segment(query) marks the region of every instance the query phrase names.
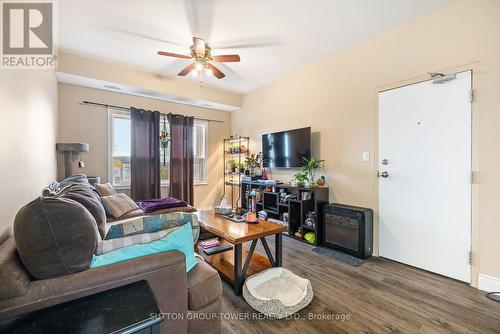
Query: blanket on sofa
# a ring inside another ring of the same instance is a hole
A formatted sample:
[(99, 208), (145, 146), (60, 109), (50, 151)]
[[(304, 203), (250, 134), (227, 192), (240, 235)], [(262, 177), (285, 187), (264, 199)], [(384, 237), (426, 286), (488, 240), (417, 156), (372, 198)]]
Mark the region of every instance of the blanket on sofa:
[(143, 213), (148, 213), (164, 209), (167, 209), (179, 207), (185, 207), (189, 205), (184, 201), (182, 201), (173, 197), (164, 197), (166, 198), (145, 200), (137, 201), (137, 205), (145, 212)]
[(191, 226), (193, 241), (197, 242), (200, 232), (199, 222), (196, 215), (189, 213), (178, 212), (151, 216), (144, 216), (126, 220), (121, 223), (113, 225), (108, 230), (104, 239), (97, 243), (96, 254), (101, 254), (125, 247), (135, 244), (148, 243), (162, 238), (169, 234), (173, 228), (180, 226), (187, 225)]
[(138, 243), (119, 248), (103, 254), (98, 255), (94, 255), (91, 263), (90, 268), (95, 268), (121, 262), (136, 258), (173, 250), (182, 252), (185, 256), (186, 271), (189, 272), (197, 263), (194, 252), (194, 241), (190, 224), (186, 223), (185, 224), (164, 230), (166, 234), (159, 239), (145, 243)]

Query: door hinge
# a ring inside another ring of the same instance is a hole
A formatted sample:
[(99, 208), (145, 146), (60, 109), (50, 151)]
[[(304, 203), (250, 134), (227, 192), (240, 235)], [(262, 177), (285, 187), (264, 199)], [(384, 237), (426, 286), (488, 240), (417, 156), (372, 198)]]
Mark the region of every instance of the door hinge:
[(474, 102), (474, 94), (475, 96), (474, 91), (472, 88), (469, 93), (469, 102), (472, 103)]
[(469, 265), (472, 265), (473, 263), (473, 252), (471, 251), (469, 251), (468, 258)]

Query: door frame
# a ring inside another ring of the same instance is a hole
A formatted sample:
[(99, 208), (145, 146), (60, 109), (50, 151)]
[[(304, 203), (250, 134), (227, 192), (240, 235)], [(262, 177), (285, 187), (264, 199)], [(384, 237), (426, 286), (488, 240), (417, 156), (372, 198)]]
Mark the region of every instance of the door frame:
[[(471, 132), (471, 157), (472, 167), (471, 202), (471, 244), (472, 258), (470, 284), (473, 287), (477, 287), (478, 283), (479, 265), (479, 187), (478, 179), (479, 163), (479, 122), (475, 98), (473, 97), (471, 108), (471, 121), (472, 125)], [(379, 221), (378, 217), (379, 211), (379, 180), (378, 176), (379, 146), (379, 103), (378, 99), (379, 93), (389, 90), (398, 88), (431, 80), (429, 74), (382, 85), (374, 89), (374, 99), (373, 104), (376, 111), (373, 122), (374, 130), (374, 148), (373, 146), (374, 157), (372, 161), (373, 175), (373, 197), (375, 201), (374, 207), (376, 211), (374, 218), (374, 255), (379, 257)], [(467, 71), (471, 71), (471, 81), (473, 93), (475, 90), (475, 73), (479, 72), (479, 62), (468, 64), (436, 71), (445, 75), (445, 76)]]

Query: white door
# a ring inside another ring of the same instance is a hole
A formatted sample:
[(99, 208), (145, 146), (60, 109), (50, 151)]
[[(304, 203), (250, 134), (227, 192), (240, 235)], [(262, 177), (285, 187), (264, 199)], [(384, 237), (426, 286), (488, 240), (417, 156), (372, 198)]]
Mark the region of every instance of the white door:
[(379, 252), (381, 256), (470, 283), (469, 251), (471, 246), (471, 71), (444, 78), (444, 83), (427, 81), (379, 93)]

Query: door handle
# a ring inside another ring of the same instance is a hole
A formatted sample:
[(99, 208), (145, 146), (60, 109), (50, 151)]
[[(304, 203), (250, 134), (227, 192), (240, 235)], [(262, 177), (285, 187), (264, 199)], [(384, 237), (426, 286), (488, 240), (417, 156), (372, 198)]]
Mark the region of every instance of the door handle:
[(385, 178), (387, 178), (389, 175), (390, 174), (386, 171), (384, 171), (380, 173), (380, 177)]

